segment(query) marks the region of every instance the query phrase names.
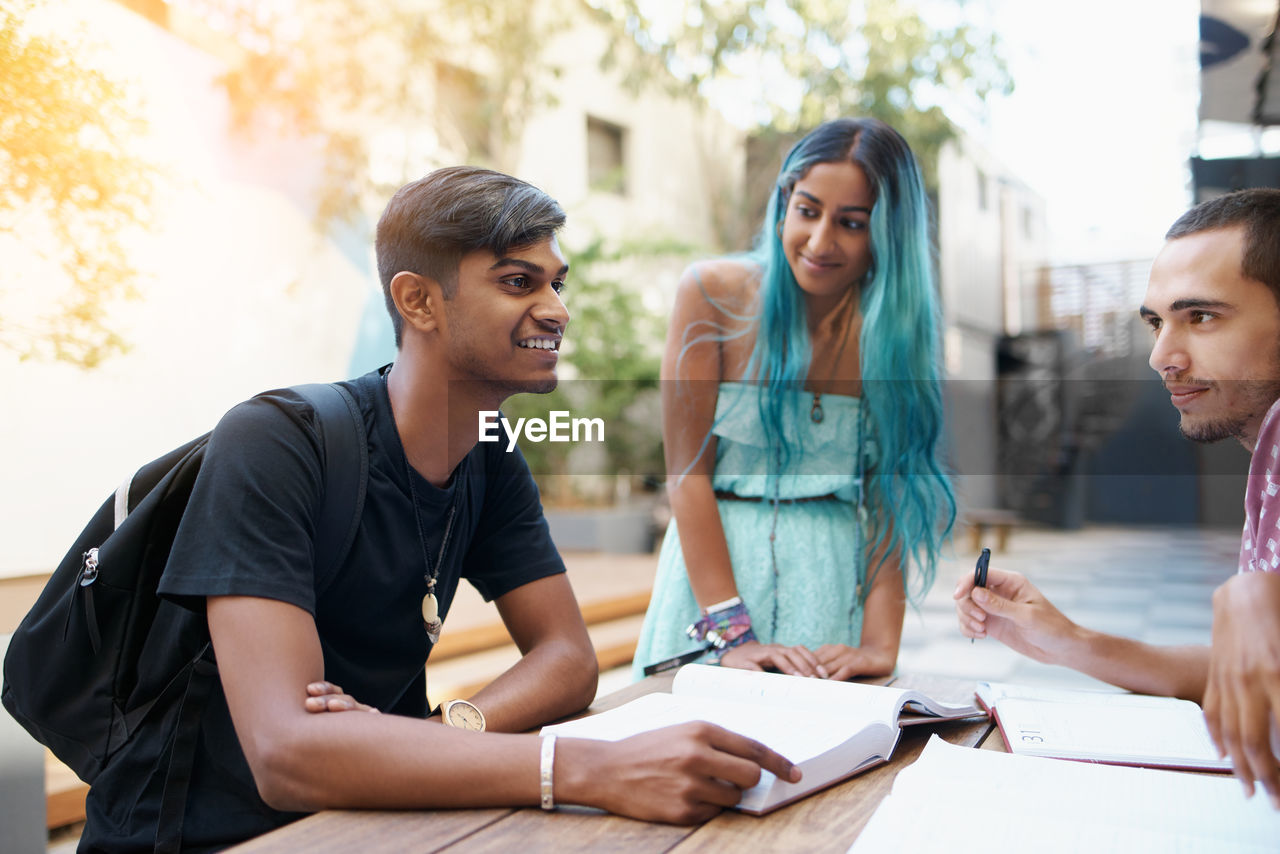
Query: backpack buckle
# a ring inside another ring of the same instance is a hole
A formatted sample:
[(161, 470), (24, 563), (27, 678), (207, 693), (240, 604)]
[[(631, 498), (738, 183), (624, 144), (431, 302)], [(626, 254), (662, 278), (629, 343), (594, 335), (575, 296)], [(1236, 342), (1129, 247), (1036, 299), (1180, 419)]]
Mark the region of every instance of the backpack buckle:
[(79, 583), (79, 586), (86, 587), (92, 584), (96, 579), (98, 575), (98, 558), (99, 550), (95, 547), (83, 553), (83, 560)]

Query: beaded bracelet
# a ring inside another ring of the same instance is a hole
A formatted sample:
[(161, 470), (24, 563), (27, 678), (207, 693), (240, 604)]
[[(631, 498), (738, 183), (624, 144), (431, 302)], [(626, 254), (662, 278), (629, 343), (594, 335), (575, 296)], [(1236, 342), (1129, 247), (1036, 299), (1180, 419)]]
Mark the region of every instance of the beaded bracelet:
[(540, 805), (543, 810), (555, 810), (553, 783), (553, 777), (556, 735), (549, 735), (542, 738), (540, 749)]
[(756, 640), (747, 608), (740, 598), (736, 597), (726, 602), (713, 606), (697, 621), (686, 629), (686, 634), (693, 640), (709, 642), (711, 648), (708, 663), (717, 664), (724, 651), (742, 644)]

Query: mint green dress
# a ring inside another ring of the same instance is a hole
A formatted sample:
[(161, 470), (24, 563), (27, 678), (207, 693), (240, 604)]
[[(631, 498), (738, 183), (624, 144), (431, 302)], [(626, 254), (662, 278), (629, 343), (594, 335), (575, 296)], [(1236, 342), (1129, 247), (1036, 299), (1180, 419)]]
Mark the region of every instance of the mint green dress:
[[(750, 612), (756, 637), (761, 641), (816, 648), (829, 643), (860, 645), (866, 562), (862, 504), (863, 474), (877, 456), (858, 397), (822, 395), (823, 420), (816, 424), (811, 418), (812, 393), (796, 389), (793, 403), (785, 411), (783, 428), (791, 448), (800, 447), (779, 475), (768, 474), (768, 450), (754, 386), (735, 382), (720, 383), (712, 432), (717, 439), (714, 490), (756, 500), (717, 499), (739, 594)], [(662, 545), (653, 592), (633, 661), (633, 676), (640, 678), (643, 666), (668, 659), (697, 647), (684, 630), (701, 615), (689, 585), (677, 523), (672, 519)]]

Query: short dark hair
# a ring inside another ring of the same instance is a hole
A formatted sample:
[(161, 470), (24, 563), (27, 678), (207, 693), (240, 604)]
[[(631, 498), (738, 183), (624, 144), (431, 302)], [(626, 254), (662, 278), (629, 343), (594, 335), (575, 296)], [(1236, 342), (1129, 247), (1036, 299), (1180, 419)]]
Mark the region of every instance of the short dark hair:
[(1197, 205), (1186, 212), (1171, 226), (1165, 236), (1167, 241), (1204, 231), (1242, 226), (1245, 234), (1242, 264), (1242, 274), (1263, 283), (1270, 289), (1280, 305), (1280, 188), (1252, 188), (1229, 193)]
[(506, 174), (476, 167), (451, 167), (439, 169), (399, 189), (391, 199), (377, 225), (375, 245), (379, 275), (387, 308), (394, 328), (396, 347), (402, 344), (403, 321), (391, 295), (390, 282), (398, 272), (406, 271), (433, 278), (442, 286), (446, 300), (454, 295), (460, 261), (465, 254), (482, 249), (498, 255), (551, 238), (565, 223), (565, 213), (557, 202), (540, 189)]

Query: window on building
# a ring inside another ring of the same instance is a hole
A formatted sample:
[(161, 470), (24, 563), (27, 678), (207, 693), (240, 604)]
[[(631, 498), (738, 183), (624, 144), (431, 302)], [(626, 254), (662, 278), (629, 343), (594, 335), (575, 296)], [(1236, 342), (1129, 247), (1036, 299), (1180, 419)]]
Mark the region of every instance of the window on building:
[(587, 120), (587, 165), (589, 186), (593, 190), (626, 195), (627, 189), (625, 159), (626, 145), (626, 128), (605, 121), (588, 115)]
[(491, 128), (488, 115), (489, 101), (484, 80), (481, 76), (467, 69), (447, 63), (438, 63), (436, 71), (437, 102), (445, 136), (465, 148), (467, 156), (472, 159), (483, 159), (492, 156)]

